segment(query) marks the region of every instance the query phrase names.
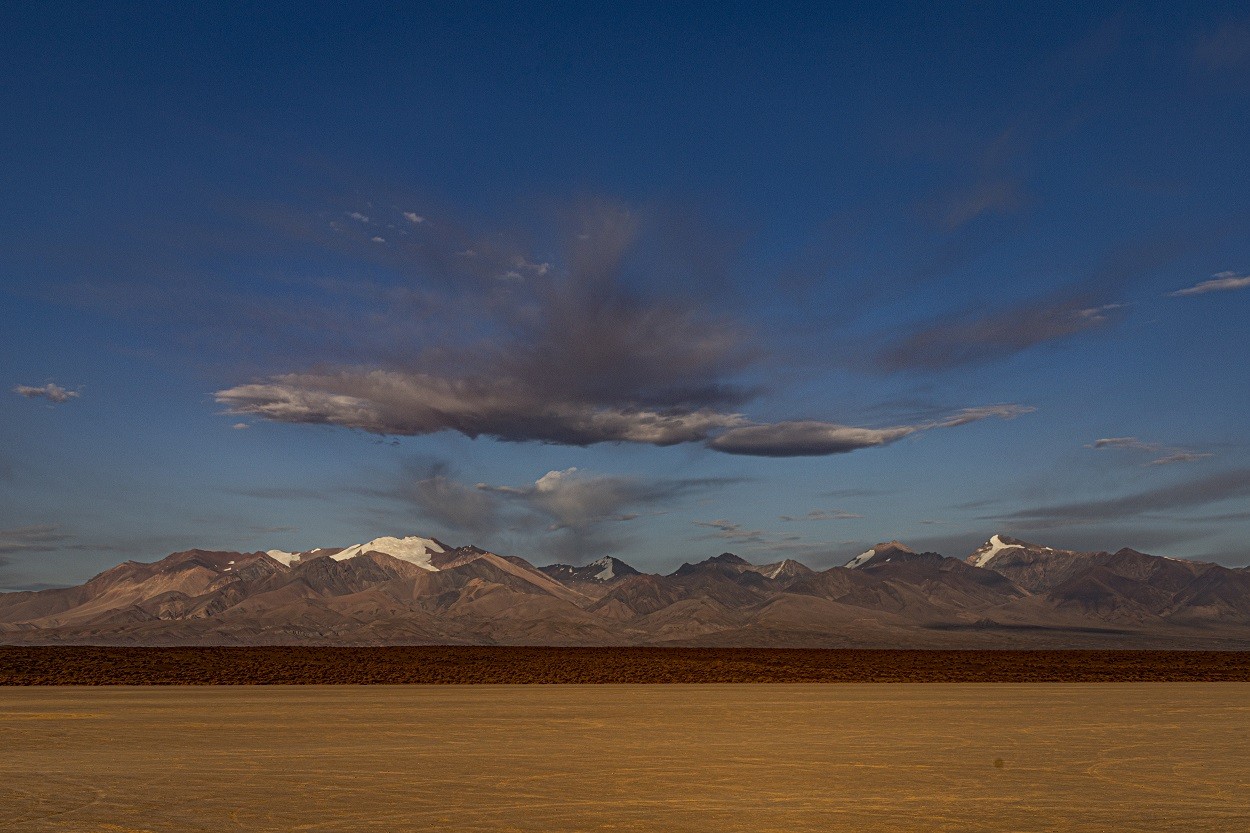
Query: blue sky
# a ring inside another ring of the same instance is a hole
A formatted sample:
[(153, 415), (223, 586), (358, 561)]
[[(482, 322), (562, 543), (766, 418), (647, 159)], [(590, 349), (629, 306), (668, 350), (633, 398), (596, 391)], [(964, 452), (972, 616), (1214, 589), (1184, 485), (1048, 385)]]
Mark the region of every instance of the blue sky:
[(146, 561), (185, 547), (298, 550), (410, 533), (487, 546), (541, 563), (611, 554), (660, 571), (728, 549), (760, 562), (792, 557), (826, 567), (890, 537), (961, 557), (996, 530), (1056, 546), (1141, 550), (1244, 565), (1250, 516), (1245, 347), (1250, 331), (1250, 163), (1250, 19), (1243, 4), (1056, 4), (1040, 9), (914, 4), (634, 4), (626, 8), (484, 4), (455, 10), (313, 5), (300, 11), (34, 4), (0, 13), (3, 223), (0, 227), (0, 588), (77, 582), (127, 557)]

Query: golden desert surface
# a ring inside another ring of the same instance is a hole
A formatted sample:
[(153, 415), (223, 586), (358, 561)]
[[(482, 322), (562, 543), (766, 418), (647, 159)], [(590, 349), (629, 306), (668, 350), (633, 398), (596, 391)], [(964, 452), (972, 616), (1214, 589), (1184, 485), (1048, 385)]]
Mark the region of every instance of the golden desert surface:
[(486, 686), (53, 687), (0, 689), (0, 831), (474, 831), (858, 831), (1250, 831), (1250, 683), (1192, 683), (906, 684), (777, 684)]

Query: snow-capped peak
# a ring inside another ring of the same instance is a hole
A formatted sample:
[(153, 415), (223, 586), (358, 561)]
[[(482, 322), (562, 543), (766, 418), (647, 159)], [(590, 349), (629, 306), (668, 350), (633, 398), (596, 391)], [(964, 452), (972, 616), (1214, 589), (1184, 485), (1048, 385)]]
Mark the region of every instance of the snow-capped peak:
[(978, 567), (984, 567), (1003, 550), (1023, 547), (1019, 544), (1011, 544), (1004, 542), (999, 534), (995, 534), (973, 554), (972, 565)]
[(844, 566), (847, 569), (855, 569), (860, 567), (877, 554), (875, 549), (870, 549), (847, 562)]
[(610, 580), (615, 577), (613, 560), (610, 556), (606, 556), (596, 561), (592, 562), (590, 566), (600, 567), (604, 568), (599, 572), (592, 577), (597, 580), (604, 581)]
[(434, 540), (412, 536), (403, 538), (385, 537), (378, 538), (364, 544), (351, 546), (332, 556), (333, 560), (340, 561), (350, 559), (367, 552), (380, 552), (430, 571), (439, 571), (430, 561), (430, 553), (441, 553), (445, 550)]
[(275, 549), (267, 551), (265, 554), (282, 564), (289, 567), (299, 558), (300, 553), (293, 553)]
[(843, 567), (847, 569), (855, 569), (863, 566), (879, 553), (883, 551), (895, 550), (901, 552), (914, 555), (915, 551), (900, 542), (896, 540), (878, 544), (871, 549), (859, 555), (847, 562)]

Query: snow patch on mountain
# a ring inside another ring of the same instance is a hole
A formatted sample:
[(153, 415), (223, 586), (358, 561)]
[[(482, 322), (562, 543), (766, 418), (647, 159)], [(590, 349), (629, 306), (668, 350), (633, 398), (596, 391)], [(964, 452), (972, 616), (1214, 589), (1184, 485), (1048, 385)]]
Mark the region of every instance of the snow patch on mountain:
[(855, 569), (861, 567), (877, 554), (875, 549), (870, 549), (847, 562), (844, 566), (847, 569)]
[(972, 563), (975, 567), (983, 567), (987, 566), (989, 562), (1001, 552), (1007, 549), (1022, 548), (1020, 544), (1008, 544), (1002, 541), (1001, 536), (995, 533), (986, 544), (979, 548)]
[(337, 561), (344, 561), (369, 552), (379, 552), (410, 563), (430, 571), (438, 571), (438, 568), (433, 565), (430, 558), (431, 553), (441, 553), (445, 550), (434, 540), (413, 536), (404, 538), (386, 537), (378, 538), (366, 543), (351, 546), (329, 557)]
[[(880, 543), (869, 550), (857, 556), (843, 566), (847, 569), (856, 569), (864, 566), (877, 555), (884, 551), (895, 551), (912, 555), (916, 554), (914, 550), (897, 540), (893, 540), (888, 542)], [(892, 560), (886, 557), (885, 561)]]
[[(269, 557), (288, 567), (298, 560), (300, 554), (273, 549), (265, 552)], [(235, 562), (229, 562), (232, 564)]]
[(590, 566), (603, 567), (601, 571), (594, 575), (595, 580), (605, 581), (610, 580), (615, 577), (613, 560), (609, 557), (605, 557), (597, 561), (593, 562)]

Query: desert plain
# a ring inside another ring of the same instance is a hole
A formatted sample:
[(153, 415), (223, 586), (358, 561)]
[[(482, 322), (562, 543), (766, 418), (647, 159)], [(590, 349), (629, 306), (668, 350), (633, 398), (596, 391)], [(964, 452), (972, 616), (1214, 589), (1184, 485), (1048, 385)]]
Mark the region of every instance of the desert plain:
[(1250, 828), (1250, 684), (1236, 682), (1148, 683), (927, 683), (619, 685), (198, 686), (0, 687), (0, 829), (8, 831), (327, 831), (787, 831), (1243, 831)]

